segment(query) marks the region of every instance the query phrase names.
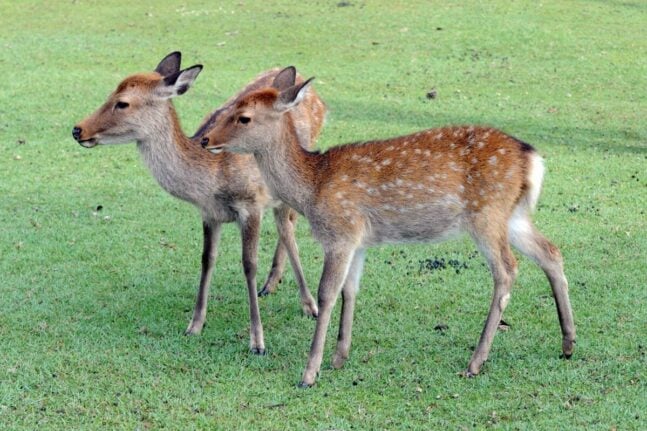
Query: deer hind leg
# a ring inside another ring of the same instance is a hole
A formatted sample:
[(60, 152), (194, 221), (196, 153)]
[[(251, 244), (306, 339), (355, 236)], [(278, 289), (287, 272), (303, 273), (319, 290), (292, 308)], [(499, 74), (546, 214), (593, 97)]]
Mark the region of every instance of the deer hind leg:
[(315, 300), (307, 287), (300, 260), (298, 248), (295, 238), (295, 226), (297, 217), (297, 213), (288, 206), (283, 205), (274, 210), (275, 220), (280, 237), (280, 241), (286, 248), (299, 290), (302, 308), (305, 315), (316, 318), (318, 314), (318, 308)]
[(259, 298), (276, 292), (277, 287), (281, 280), (284, 269), (287, 256), (287, 251), (285, 246), (279, 237), (276, 247), (270, 272), (262, 289), (258, 293)]
[(205, 323), (210, 282), (217, 254), (217, 248), (220, 237), (221, 229), (221, 223), (203, 221), (203, 249), (202, 258), (201, 277), (192, 319), (184, 334), (187, 335), (196, 335), (200, 333)]
[(352, 257), (354, 254), (354, 248), (348, 248), (338, 249), (334, 251), (326, 250), (324, 258), (324, 267), (319, 286), (318, 295), (319, 314), (316, 322), (315, 333), (312, 341), (307, 364), (305, 369), (302, 380), (299, 386), (304, 388), (314, 385), (317, 374), (320, 369), (328, 326), (330, 321), (331, 313), (348, 272)]
[(357, 249), (352, 259), (351, 265), (342, 288), (342, 309), (340, 319), (340, 323), (336, 350), (332, 362), (334, 368), (341, 368), (349, 356), (351, 341), (354, 309), (357, 293), (359, 289), (359, 283), (362, 273), (365, 257), (365, 249)]
[(482, 365), (487, 359), (496, 332), (504, 311), (509, 301), (513, 282), (516, 276), (516, 261), (509, 247), (505, 229), (500, 229), (496, 231), (492, 229), (493, 223), (481, 234), (474, 234), (475, 239), (482, 253), (488, 262), (494, 281), (494, 287), (492, 300), (487, 318), (478, 344), (470, 360), (466, 374), (469, 377), (477, 375)]
[(247, 285), (249, 301), (250, 323), (250, 349), (253, 354), (264, 355), (265, 351), (263, 329), (258, 306), (256, 287), (257, 255), (261, 218), (260, 214), (250, 214), (245, 220), (241, 221), (242, 251), (242, 261)]
[(563, 339), (562, 344), (564, 358), (570, 358), (573, 352), (575, 340), (575, 328), (568, 290), (568, 283), (564, 273), (563, 260), (559, 249), (548, 240), (535, 228), (527, 214), (518, 209), (509, 221), (509, 236), (511, 244), (523, 254), (535, 262), (544, 272), (548, 279), (551, 286), (556, 306)]

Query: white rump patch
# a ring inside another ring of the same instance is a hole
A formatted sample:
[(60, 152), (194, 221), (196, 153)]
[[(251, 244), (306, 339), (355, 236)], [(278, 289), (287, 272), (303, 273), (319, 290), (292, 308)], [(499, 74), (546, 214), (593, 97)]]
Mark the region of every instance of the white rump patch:
[(529, 190), (527, 196), (528, 206), (530, 211), (534, 211), (540, 194), (545, 170), (543, 158), (535, 153), (531, 155), (530, 166), (528, 173)]

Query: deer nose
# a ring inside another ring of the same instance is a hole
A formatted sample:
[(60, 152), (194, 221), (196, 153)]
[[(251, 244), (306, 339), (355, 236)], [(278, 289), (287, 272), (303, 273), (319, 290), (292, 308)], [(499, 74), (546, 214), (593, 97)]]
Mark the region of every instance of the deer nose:
[(78, 141), (80, 140), (82, 129), (78, 127), (74, 127), (72, 131), (72, 135), (75, 140)]
[(203, 137), (201, 141), (201, 145), (204, 149), (209, 143), (209, 138), (207, 137)]

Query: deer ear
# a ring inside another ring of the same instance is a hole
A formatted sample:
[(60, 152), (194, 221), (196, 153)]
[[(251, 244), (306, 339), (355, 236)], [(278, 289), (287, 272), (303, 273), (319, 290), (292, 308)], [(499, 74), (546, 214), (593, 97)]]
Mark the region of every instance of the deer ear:
[(296, 75), (296, 70), (294, 66), (288, 66), (282, 70), (276, 75), (272, 84), (272, 87), (280, 91), (282, 91), (290, 87), (295, 85)]
[(161, 60), (157, 67), (155, 68), (155, 72), (157, 72), (164, 77), (169, 76), (180, 71), (181, 58), (181, 54), (178, 50), (169, 54)]
[(204, 66), (200, 65), (195, 65), (188, 68), (165, 77), (158, 85), (156, 91), (157, 95), (163, 98), (171, 98), (185, 93), (192, 85)]
[(286, 111), (295, 107), (302, 101), (306, 94), (314, 77), (312, 77), (300, 84), (292, 86), (282, 91), (274, 103), (274, 107), (277, 111), (282, 112)]

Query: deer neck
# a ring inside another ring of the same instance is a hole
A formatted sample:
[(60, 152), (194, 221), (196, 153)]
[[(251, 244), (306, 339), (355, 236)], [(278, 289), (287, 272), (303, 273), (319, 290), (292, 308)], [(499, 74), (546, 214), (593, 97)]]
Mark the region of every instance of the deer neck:
[(306, 213), (308, 208), (312, 206), (316, 187), (316, 176), (317, 154), (308, 152), (299, 143), (294, 125), (291, 121), (284, 121), (284, 125), (263, 150), (253, 153), (261, 173), (272, 194), (302, 214)]
[(178, 117), (173, 105), (169, 102), (150, 125), (145, 137), (137, 142), (137, 146), (144, 161), (160, 186), (175, 197), (198, 204), (202, 200), (204, 193), (208, 194), (210, 190), (202, 190), (206, 184), (193, 180), (197, 178), (209, 178), (207, 163), (192, 163), (204, 154), (201, 148), (187, 137), (182, 130)]

